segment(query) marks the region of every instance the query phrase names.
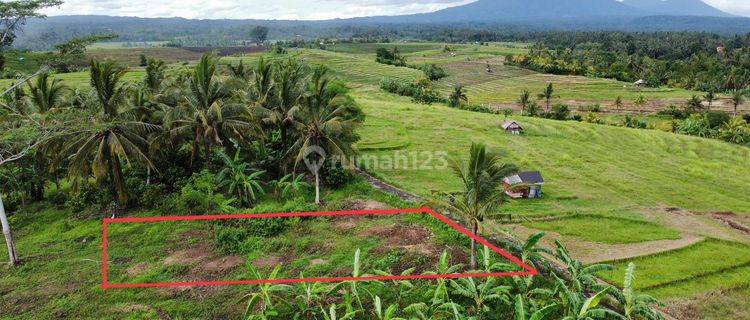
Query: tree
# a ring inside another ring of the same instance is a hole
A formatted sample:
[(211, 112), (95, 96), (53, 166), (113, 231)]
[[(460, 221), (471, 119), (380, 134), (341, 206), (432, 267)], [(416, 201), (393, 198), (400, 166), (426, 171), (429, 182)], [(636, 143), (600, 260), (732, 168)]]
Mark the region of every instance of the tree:
[(693, 95), (686, 103), (686, 111), (689, 113), (693, 113), (698, 112), (703, 109), (702, 101), (700, 97), (697, 95)]
[(16, 33), (23, 28), (28, 18), (42, 18), (47, 17), (39, 12), (43, 9), (60, 5), (64, 2), (57, 0), (21, 0), (19, 1), (6, 1), (0, 2), (0, 49), (8, 47), (12, 44), (16, 37)]
[(463, 103), (468, 102), (468, 97), (466, 93), (466, 91), (464, 87), (460, 85), (456, 85), (449, 96), (449, 106), (455, 108), (459, 108)]
[(206, 53), (201, 59), (192, 72), (190, 79), (190, 94), (187, 98), (187, 103), (173, 109), (168, 117), (168, 129), (171, 137), (185, 137), (192, 140), (191, 161), (203, 150), (205, 168), (209, 167), (212, 150), (215, 146), (220, 145), (228, 138), (235, 138), (243, 141), (247, 138), (247, 134), (258, 130), (253, 117), (244, 105), (223, 101), (230, 96), (228, 91), (219, 80), (217, 72), (217, 62), (214, 56)]
[(639, 112), (643, 112), (642, 108), (648, 103), (648, 100), (643, 95), (639, 95), (634, 101), (634, 105), (635, 105)]
[(713, 103), (716, 99), (716, 95), (714, 91), (713, 90), (709, 90), (704, 96), (704, 98), (707, 102), (708, 103), (707, 110), (710, 111)]
[(36, 106), (37, 110), (40, 114), (44, 114), (49, 111), (59, 107), (59, 103), (66, 87), (60, 83), (60, 78), (54, 78), (50, 80), (50, 73), (44, 72), (38, 76), (35, 82), (28, 82), (30, 96), (32, 103)]
[(301, 97), (301, 103), (293, 108), (290, 112), (296, 129), (300, 136), (288, 152), (296, 152), (295, 166), (304, 160), (315, 177), (316, 204), (320, 204), (320, 179), (319, 175), (321, 167), (325, 162), (328, 154), (342, 156), (342, 159), (354, 153), (351, 142), (345, 139), (346, 135), (352, 132), (357, 123), (356, 119), (346, 119), (344, 116), (350, 106), (351, 100), (347, 99), (340, 91), (332, 90), (326, 67), (321, 66), (315, 70), (306, 93)]
[[(499, 206), (502, 202), (505, 193), (502, 187), (502, 179), (516, 170), (516, 165), (502, 163), (501, 156), (487, 153), (485, 145), (472, 142), (468, 162), (462, 163), (455, 159), (450, 163), (455, 175), (462, 181), (462, 190), (456, 194), (447, 194), (448, 199), (445, 203), (450, 212), (457, 214), (463, 218), (471, 225), (472, 231), (475, 235), (479, 232), (480, 226), (485, 216), (496, 213)], [(472, 238), (471, 245), (471, 268), (477, 268), (477, 251), (476, 242)]]
[(615, 99), (615, 103), (614, 103), (617, 110), (621, 110), (623, 106), (623, 100), (621, 96), (619, 96)]
[(161, 129), (160, 127), (142, 122), (122, 120), (118, 111), (125, 91), (120, 81), (125, 69), (113, 62), (103, 62), (91, 61), (91, 84), (97, 97), (97, 106), (88, 106), (90, 110), (103, 110), (101, 115), (95, 114), (80, 124), (80, 129), (70, 130), (56, 136), (47, 147), (51, 148), (52, 153), (57, 153), (61, 155), (70, 155), (69, 174), (74, 177), (88, 177), (90, 173), (101, 184), (108, 184), (111, 192), (121, 205), (126, 205), (129, 199), (128, 193), (122, 170), (123, 164), (129, 165), (135, 161), (156, 170), (148, 156), (149, 143), (147, 139), (148, 135)]
[(525, 113), (527, 108), (530, 106), (533, 101), (531, 100), (530, 93), (528, 90), (523, 90), (517, 102), (519, 103), (522, 109), (522, 113)]
[(148, 89), (151, 93), (155, 93), (159, 92), (162, 88), (163, 83), (165, 78), (165, 72), (166, 68), (165, 63), (163, 60), (152, 58), (148, 58), (146, 62), (145, 74), (143, 79), (143, 83), (144, 87)]
[(89, 36), (71, 39), (66, 42), (55, 45), (55, 47), (58, 51), (49, 61), (50, 65), (60, 72), (72, 72), (73, 66), (83, 62), (85, 58), (86, 47), (91, 44), (96, 42), (114, 39), (119, 36), (115, 34), (95, 34)]
[(513, 109), (507, 108), (505, 109), (503, 109), (502, 112), (504, 116), (504, 119), (507, 120), (507, 118), (513, 115)]
[(736, 116), (738, 115), (738, 111), (737, 111), (739, 106), (744, 103), (745, 99), (745, 96), (748, 94), (744, 91), (740, 90), (733, 90), (731, 94), (731, 98), (730, 98), (733, 104), (733, 115)]
[(256, 26), (250, 30), (250, 36), (253, 41), (259, 46), (263, 44), (267, 39), (268, 38), (269, 28), (265, 26)]
[(539, 98), (544, 99), (546, 103), (546, 111), (550, 111), (551, 100), (554, 96), (554, 88), (552, 83), (549, 83), (542, 93), (539, 94)]

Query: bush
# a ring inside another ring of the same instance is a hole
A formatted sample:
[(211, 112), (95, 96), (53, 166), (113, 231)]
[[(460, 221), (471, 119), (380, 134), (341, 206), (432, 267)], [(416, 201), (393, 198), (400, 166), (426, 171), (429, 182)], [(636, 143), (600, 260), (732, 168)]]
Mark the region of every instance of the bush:
[(670, 116), (675, 119), (683, 119), (688, 118), (689, 114), (681, 109), (674, 105), (670, 105), (665, 109), (658, 112), (657, 114), (662, 115)]
[(635, 118), (629, 115), (626, 115), (621, 124), (624, 127), (641, 129), (645, 129), (648, 127), (648, 123), (644, 120)]
[(398, 80), (387, 78), (383, 78), (380, 82), (380, 88), (385, 91), (403, 96), (412, 97), (412, 100), (417, 103), (429, 104), (441, 102), (446, 102), (446, 99), (441, 96), (440, 92), (429, 86), (421, 85), (420, 84), (402, 80)]
[(344, 168), (342, 164), (337, 161), (333, 161), (329, 159), (325, 162), (327, 162), (321, 169), (320, 175), (322, 184), (330, 188), (338, 188), (353, 180), (355, 174), (350, 170)]
[(432, 81), (436, 81), (445, 77), (447, 77), (447, 73), (444, 69), (440, 67), (435, 64), (425, 64), (415, 69), (418, 69), (424, 72), (425, 76)]
[(750, 113), (746, 114), (745, 114), (742, 116), (745, 121), (749, 123), (750, 123)]
[(708, 122), (709, 127), (713, 129), (717, 129), (727, 123), (731, 120), (731, 116), (725, 112), (713, 111), (709, 111), (704, 114)]
[(220, 223), (217, 224), (215, 234), (215, 245), (218, 250), (225, 254), (234, 254), (249, 253), (261, 247), (264, 243), (268, 243), (267, 238), (279, 235), (288, 228), (286, 219), (280, 218), (258, 218), (256, 219), (243, 219)]
[(140, 195), (137, 200), (139, 205), (146, 208), (155, 208), (159, 206), (165, 198), (165, 196), (167, 193), (165, 185), (161, 184), (152, 184), (148, 185), (144, 185), (139, 192)]
[(83, 182), (68, 195), (68, 199), (65, 203), (65, 207), (73, 211), (79, 212), (88, 209), (102, 210), (106, 208), (113, 200), (108, 190), (96, 183)]
[(714, 130), (710, 127), (709, 121), (707, 117), (699, 114), (694, 114), (681, 122), (676, 126), (675, 131), (677, 133), (696, 136), (703, 137), (713, 137), (716, 135)]
[(552, 107), (551, 112), (547, 112), (542, 115), (546, 118), (557, 120), (566, 120), (569, 118), (570, 114), (570, 109), (568, 105), (562, 104), (557, 104)]
[(460, 106), (460, 109), (475, 112), (497, 114), (498, 112), (483, 105), (475, 104), (466, 104)]

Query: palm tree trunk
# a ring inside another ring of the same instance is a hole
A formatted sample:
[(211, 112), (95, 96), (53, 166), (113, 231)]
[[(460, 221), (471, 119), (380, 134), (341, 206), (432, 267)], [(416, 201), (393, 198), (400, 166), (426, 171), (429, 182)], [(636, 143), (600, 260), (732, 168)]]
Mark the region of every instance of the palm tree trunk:
[(1, 194), (0, 196), (0, 222), (2, 225), (2, 230), (5, 237), (6, 242), (8, 250), (9, 258), (9, 265), (15, 265), (19, 263), (19, 259), (18, 259), (14, 241), (7, 217), (5, 212)]
[(117, 198), (120, 205), (123, 206), (127, 205), (128, 197), (125, 182), (123, 178), (122, 170), (120, 162), (118, 157), (114, 157), (112, 160), (112, 180), (116, 193)]
[(316, 200), (315, 200), (317, 205), (320, 205), (320, 187), (319, 170), (316, 170), (315, 175), (316, 196)]
[[(477, 268), (477, 248), (476, 241), (472, 237), (471, 242), (471, 257), (470, 266), (473, 270)], [(478, 224), (475, 222), (472, 227), (472, 233), (475, 235), (479, 234), (478, 233)]]
[(149, 167), (147, 164), (147, 174), (146, 185), (150, 185), (151, 173), (150, 165)]

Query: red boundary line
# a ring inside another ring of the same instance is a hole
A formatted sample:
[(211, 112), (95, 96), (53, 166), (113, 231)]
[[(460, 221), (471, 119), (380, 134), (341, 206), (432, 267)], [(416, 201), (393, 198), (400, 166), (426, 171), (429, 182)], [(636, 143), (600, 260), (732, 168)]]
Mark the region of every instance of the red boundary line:
[[(147, 217), (113, 218), (103, 218), (103, 224), (102, 289), (131, 288), (206, 286), (239, 285), (280, 284), (322, 282), (369, 281), (377, 281), (423, 279), (448, 279), (482, 277), (534, 276), (539, 274), (537, 270), (504, 250), (494, 245), (448, 218), (428, 207), (424, 206), (420, 208), (414, 208), (383, 210), (364, 210), (313, 212), (301, 212), (258, 214), (240, 214), (218, 215)], [(406, 213), (428, 214), (446, 224), (455, 230), (484, 245), (494, 252), (499, 254), (525, 270), (526, 271), (486, 273), (462, 273), (400, 276), (395, 275), (389, 276), (337, 277), (327, 277), (288, 279), (205, 281), (183, 282), (135, 283), (110, 283), (108, 275), (108, 225), (119, 223), (145, 223), (171, 221), (190, 221), (228, 219), (279, 218), (298, 217), (339, 216), (388, 215), (403, 214)]]

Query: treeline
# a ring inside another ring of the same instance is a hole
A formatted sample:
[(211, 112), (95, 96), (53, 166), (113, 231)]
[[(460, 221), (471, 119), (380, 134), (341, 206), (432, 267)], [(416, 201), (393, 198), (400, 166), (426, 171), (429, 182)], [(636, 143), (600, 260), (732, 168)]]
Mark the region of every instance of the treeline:
[(728, 37), (699, 33), (672, 33), (638, 34), (615, 32), (583, 32), (581, 33), (551, 33), (544, 36), (533, 46), (528, 54), (515, 55), (509, 60), (514, 64), (527, 68), (547, 73), (609, 78), (630, 82), (644, 80), (647, 86), (656, 87), (663, 85), (710, 92), (745, 90), (750, 84), (750, 35)]

